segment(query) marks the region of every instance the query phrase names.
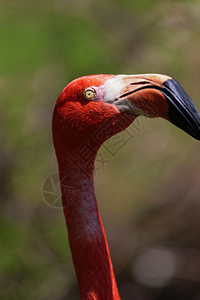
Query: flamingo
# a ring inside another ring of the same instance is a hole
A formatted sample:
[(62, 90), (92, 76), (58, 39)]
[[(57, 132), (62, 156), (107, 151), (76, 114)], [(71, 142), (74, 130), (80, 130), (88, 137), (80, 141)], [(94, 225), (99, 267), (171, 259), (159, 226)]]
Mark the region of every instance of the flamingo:
[(200, 114), (192, 101), (176, 80), (166, 75), (154, 74), (130, 75), (106, 75), (101, 74), (80, 77), (69, 83), (62, 91), (55, 105), (52, 124), (54, 145), (58, 163), (64, 214), (68, 231), (68, 237), (81, 300), (119, 300), (120, 296), (118, 290), (112, 264), (105, 232), (100, 215), (95, 195), (93, 177), (95, 157), (99, 148), (107, 139), (128, 127), (138, 116), (143, 115), (150, 118), (161, 117), (169, 121), (196, 139), (200, 141)]

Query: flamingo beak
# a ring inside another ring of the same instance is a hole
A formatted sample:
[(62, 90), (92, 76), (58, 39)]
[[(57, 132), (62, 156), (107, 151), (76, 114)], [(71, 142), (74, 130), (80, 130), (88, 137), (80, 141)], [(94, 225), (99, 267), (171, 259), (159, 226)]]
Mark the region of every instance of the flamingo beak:
[(119, 96), (115, 98), (113, 104), (117, 107), (120, 112), (124, 112), (129, 114), (142, 115), (153, 118), (154, 117), (161, 117), (166, 119), (196, 139), (200, 141), (200, 114), (191, 99), (176, 80), (168, 76), (156, 74), (146, 74), (144, 75), (117, 75), (120, 77), (122, 90)]

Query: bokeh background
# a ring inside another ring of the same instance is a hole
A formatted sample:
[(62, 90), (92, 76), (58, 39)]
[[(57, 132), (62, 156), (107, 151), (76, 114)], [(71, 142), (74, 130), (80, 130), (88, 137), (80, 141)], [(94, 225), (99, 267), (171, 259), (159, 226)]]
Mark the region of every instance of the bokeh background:
[[(0, 0), (0, 7), (0, 170), (0, 299), (17, 300), (52, 300), (79, 299), (74, 271), (67, 239), (67, 234), (63, 213), (60, 207), (59, 190), (57, 182), (57, 166), (51, 137), (51, 116), (56, 99), (65, 85), (73, 79), (82, 75), (97, 73), (163, 73), (175, 77), (190, 95), (200, 110), (200, 0), (185, 1), (121, 0), (40, 0), (19, 1)], [(140, 117), (127, 131), (110, 140), (101, 149), (97, 158), (95, 172), (95, 183), (98, 202), (107, 234), (118, 285), (122, 299), (147, 300), (151, 299), (200, 300), (200, 144), (164, 120)]]

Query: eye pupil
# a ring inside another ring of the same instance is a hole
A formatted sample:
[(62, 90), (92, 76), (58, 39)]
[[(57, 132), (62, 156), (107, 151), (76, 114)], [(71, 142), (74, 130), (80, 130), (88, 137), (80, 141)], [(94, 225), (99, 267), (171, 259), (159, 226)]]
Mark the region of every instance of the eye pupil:
[(96, 97), (96, 93), (95, 89), (91, 88), (86, 88), (84, 92), (84, 97), (88, 100), (94, 100)]

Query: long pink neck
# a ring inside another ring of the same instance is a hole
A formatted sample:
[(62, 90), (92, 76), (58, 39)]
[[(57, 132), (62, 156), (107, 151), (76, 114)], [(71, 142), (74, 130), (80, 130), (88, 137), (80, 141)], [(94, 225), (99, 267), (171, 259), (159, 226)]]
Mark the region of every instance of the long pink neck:
[(80, 159), (80, 155), (73, 151), (66, 153), (63, 157), (57, 154), (59, 166), (62, 193), (64, 212), (67, 226), (70, 246), (77, 277), (81, 299), (86, 300), (120, 300), (108, 246), (104, 229), (99, 212), (94, 192), (93, 173), (95, 157), (96, 153), (93, 153), (87, 157), (87, 160)]

